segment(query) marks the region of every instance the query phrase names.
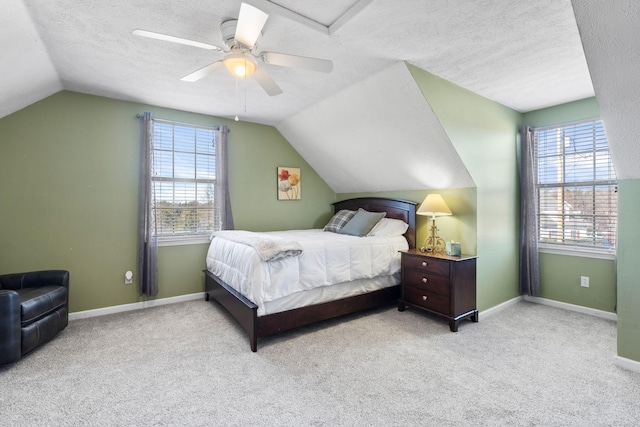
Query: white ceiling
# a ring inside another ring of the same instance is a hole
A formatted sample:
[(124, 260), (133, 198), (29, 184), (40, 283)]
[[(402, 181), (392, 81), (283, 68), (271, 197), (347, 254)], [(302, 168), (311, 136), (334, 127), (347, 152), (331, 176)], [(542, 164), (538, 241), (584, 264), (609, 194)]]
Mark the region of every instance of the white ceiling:
[(18, 0), (11, 0), (9, 4), (3, 4), (3, 10), (0, 14), (0, 117), (3, 117), (57, 92), (63, 89), (62, 84), (39, 36), (22, 1)]
[[(334, 71), (330, 74), (267, 65), (268, 70), (285, 92), (281, 95), (269, 98), (251, 78), (246, 84), (246, 114), (243, 84), (237, 97), (234, 79), (222, 69), (195, 83), (183, 83), (179, 78), (222, 57), (222, 53), (133, 36), (132, 30), (140, 28), (222, 46), (220, 22), (238, 16), (240, 0), (4, 0), (0, 31), (3, 53), (0, 57), (0, 117), (62, 89), (225, 117), (241, 116), (243, 120), (275, 125), (294, 114), (399, 61), (406, 61), (474, 92), (522, 112), (593, 96), (593, 91), (578, 34), (570, 0), (535, 0), (515, 2), (511, 0), (333, 0), (329, 2), (313, 2), (298, 0), (245, 0), (268, 11), (270, 15), (259, 41), (259, 49), (334, 60)], [(342, 25), (331, 34), (314, 29), (280, 13), (274, 3), (318, 22), (321, 30), (337, 21)], [(355, 5), (364, 8), (351, 17), (347, 11)]]
[(474, 187), (475, 183), (404, 62), (399, 62), (325, 99), (282, 122), (277, 128), (336, 193), (463, 188)]
[(638, 137), (637, 123), (640, 116), (640, 38), (638, 34), (640, 23), (640, 2), (636, 0), (617, 0), (603, 7), (594, 7), (594, 0), (572, 0), (589, 66), (592, 75), (601, 115), (610, 147), (618, 179), (640, 178), (640, 145), (637, 141)]
[[(371, 150), (366, 132), (352, 133), (355, 122), (360, 130), (380, 123), (381, 118), (396, 118), (395, 107), (406, 111), (418, 101), (412, 98), (403, 106), (388, 106), (387, 111), (364, 111), (372, 106), (365, 81), (373, 76), (388, 76), (374, 82), (383, 86), (398, 78), (398, 84), (407, 83), (398, 64), (405, 61), (478, 94), (516, 110), (525, 112), (594, 96), (594, 84), (619, 177), (640, 177), (640, 145), (635, 143), (634, 119), (640, 116), (639, 48), (637, 33), (640, 3), (636, 0), (618, 0), (610, 3), (596, 0), (334, 0), (327, 2), (296, 0), (245, 0), (270, 14), (257, 49), (333, 60), (334, 68), (330, 74), (264, 65), (285, 93), (269, 98), (253, 79), (238, 84), (222, 69), (193, 84), (178, 79), (223, 57), (223, 53), (133, 36), (133, 29), (144, 29), (222, 46), (220, 23), (238, 16), (241, 0), (4, 0), (0, 21), (0, 118), (63, 89), (221, 117), (241, 116), (241, 120), (276, 126), (329, 184), (335, 169), (323, 172), (341, 154), (324, 147), (312, 132), (311, 111), (321, 113), (316, 122), (336, 127), (346, 137), (334, 143), (364, 156), (353, 164), (357, 175), (331, 184), (335, 191), (366, 191), (380, 171), (371, 166), (387, 160), (383, 150)], [(404, 149), (413, 150), (415, 144), (426, 143), (430, 156), (420, 156), (426, 169), (431, 155), (441, 152), (445, 167), (460, 170), (459, 158), (442, 148), (450, 142), (435, 121), (430, 132), (438, 137), (422, 143), (416, 138), (394, 135), (398, 141), (409, 141)], [(337, 107), (349, 94), (359, 98), (349, 100), (360, 110), (347, 121)], [(388, 185), (395, 189), (408, 189), (407, 183), (429, 179), (404, 176)], [(406, 129), (401, 118), (386, 129)], [(422, 188), (436, 188), (444, 184), (430, 181)], [(417, 111), (427, 111), (429, 106), (420, 102)], [(391, 137), (389, 133), (379, 136), (381, 142)], [(397, 73), (390, 80), (385, 69)], [(413, 121), (429, 121), (422, 114)], [(375, 118), (361, 124), (361, 116)]]

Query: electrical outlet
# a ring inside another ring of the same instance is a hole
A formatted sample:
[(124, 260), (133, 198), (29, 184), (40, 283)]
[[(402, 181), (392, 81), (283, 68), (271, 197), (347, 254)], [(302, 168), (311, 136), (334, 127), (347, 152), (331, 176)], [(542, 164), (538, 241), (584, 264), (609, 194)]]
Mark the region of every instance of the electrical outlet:
[(125, 278), (124, 283), (127, 284), (132, 284), (133, 282), (133, 273), (132, 271), (128, 271), (126, 272), (125, 273)]
[(581, 276), (580, 283), (581, 286), (584, 287), (588, 288), (589, 286), (589, 277), (587, 276)]

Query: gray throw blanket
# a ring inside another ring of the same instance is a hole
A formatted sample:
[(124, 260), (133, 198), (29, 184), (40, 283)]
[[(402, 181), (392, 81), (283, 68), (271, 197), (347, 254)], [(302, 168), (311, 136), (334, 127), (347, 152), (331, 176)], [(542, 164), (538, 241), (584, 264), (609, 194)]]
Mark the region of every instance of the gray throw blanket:
[(302, 252), (303, 248), (298, 242), (285, 240), (278, 237), (248, 231), (236, 230), (227, 230), (223, 231), (217, 231), (212, 234), (213, 237), (221, 238), (253, 247), (257, 252), (263, 261), (267, 262), (295, 256), (299, 256)]

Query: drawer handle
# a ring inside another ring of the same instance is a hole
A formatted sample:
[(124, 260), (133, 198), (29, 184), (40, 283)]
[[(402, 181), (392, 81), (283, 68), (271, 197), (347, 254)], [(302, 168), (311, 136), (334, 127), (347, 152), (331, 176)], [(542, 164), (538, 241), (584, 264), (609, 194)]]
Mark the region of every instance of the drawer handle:
[(423, 301), (425, 301), (429, 298), (427, 296), (423, 295), (422, 297)]
[(425, 261), (423, 261), (422, 264), (423, 267), (425, 267), (429, 264)]
[(428, 281), (429, 280), (425, 277), (422, 278), (423, 283), (427, 283)]

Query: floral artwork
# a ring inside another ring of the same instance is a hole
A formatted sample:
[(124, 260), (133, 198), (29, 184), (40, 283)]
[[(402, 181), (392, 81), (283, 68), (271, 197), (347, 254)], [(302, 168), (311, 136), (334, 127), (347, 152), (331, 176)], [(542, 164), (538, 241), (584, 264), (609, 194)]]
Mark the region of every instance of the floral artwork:
[(301, 200), (301, 181), (300, 168), (282, 167), (278, 167), (278, 173), (277, 177), (278, 181), (278, 200)]

